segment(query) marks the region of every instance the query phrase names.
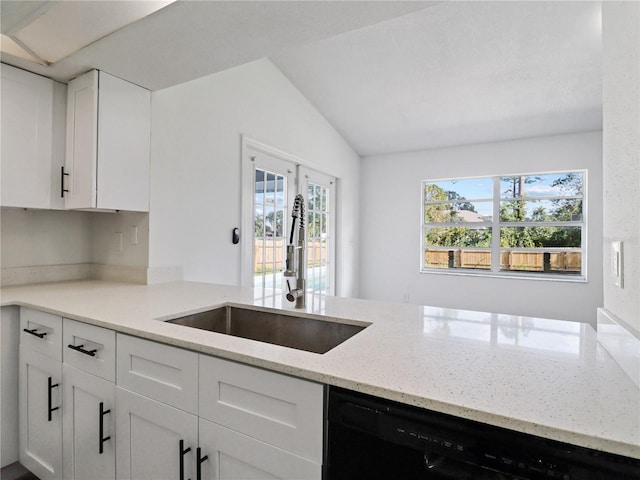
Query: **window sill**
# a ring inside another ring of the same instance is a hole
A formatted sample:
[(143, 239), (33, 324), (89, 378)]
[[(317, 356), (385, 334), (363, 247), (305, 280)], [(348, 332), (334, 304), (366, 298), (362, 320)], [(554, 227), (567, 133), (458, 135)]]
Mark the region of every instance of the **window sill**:
[(522, 280), (545, 281), (571, 283), (587, 283), (587, 276), (579, 275), (573, 275), (569, 276), (560, 274), (548, 274), (544, 276), (541, 274), (529, 274), (518, 272), (502, 272), (498, 273), (494, 272), (460, 269), (454, 271), (446, 269), (428, 268), (422, 268), (420, 274), (450, 275), (455, 276), (477, 277)]

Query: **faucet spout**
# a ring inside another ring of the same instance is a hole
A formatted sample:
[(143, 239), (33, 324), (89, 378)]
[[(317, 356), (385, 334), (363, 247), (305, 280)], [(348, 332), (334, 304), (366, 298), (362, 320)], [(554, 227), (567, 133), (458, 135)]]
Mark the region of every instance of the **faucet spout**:
[[(289, 291), (286, 297), (289, 302), (295, 302), (295, 308), (306, 308), (306, 243), (305, 212), (304, 197), (299, 193), (295, 198), (292, 210), (292, 226), (289, 245), (287, 245), (286, 266), (284, 276), (289, 277), (296, 277), (296, 288)], [(294, 242), (294, 235), (296, 231), (296, 219), (298, 220), (297, 239), (297, 246)]]

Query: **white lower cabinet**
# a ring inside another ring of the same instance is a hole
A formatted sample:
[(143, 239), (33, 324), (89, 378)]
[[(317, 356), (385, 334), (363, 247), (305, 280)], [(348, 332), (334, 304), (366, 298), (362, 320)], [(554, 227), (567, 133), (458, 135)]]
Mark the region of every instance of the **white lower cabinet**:
[(20, 348), (19, 359), (19, 393), (20, 403), (19, 412), (20, 462), (42, 480), (62, 479), (62, 424), (61, 393), (62, 369), (61, 362), (29, 348)]
[[(196, 458), (196, 462), (200, 461), (199, 470), (200, 475), (195, 476), (197, 480), (270, 480), (277, 479), (316, 480), (321, 478), (321, 465), (309, 461), (286, 451), (206, 420), (199, 419), (199, 436), (200, 458)], [(205, 456), (206, 460), (202, 461)]]
[(180, 480), (195, 479), (195, 458), (198, 436), (198, 421), (197, 416), (118, 387), (116, 391), (116, 402), (117, 406), (116, 421), (117, 442), (116, 453), (117, 478), (121, 480)]
[(63, 368), (63, 430), (64, 434), (63, 445), (63, 476), (65, 480), (115, 480), (115, 387), (113, 383), (65, 364)]
[(322, 474), (323, 386), (315, 383), (127, 335), (34, 310), (22, 309), (19, 363), (19, 386), (20, 462), (42, 480), (267, 480), (321, 480)]

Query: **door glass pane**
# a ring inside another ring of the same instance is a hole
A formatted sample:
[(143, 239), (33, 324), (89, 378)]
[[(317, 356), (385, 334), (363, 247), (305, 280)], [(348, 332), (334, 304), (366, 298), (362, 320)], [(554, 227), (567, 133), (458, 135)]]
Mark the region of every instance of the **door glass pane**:
[(254, 286), (265, 289), (280, 289), (282, 284), (282, 274), (285, 244), (284, 240), (287, 218), (287, 178), (278, 173), (256, 168), (255, 173), (254, 228), (253, 268)]
[(328, 291), (328, 237), (328, 217), (330, 214), (328, 209), (329, 203), (329, 191), (328, 187), (316, 184), (308, 183), (308, 203), (309, 207), (308, 216), (308, 246), (307, 269), (307, 286), (308, 290), (316, 292), (325, 293)]

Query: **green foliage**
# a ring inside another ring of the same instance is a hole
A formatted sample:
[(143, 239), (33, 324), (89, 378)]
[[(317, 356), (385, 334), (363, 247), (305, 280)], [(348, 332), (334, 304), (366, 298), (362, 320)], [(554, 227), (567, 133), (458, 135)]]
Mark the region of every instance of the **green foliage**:
[[(528, 227), (524, 226), (502, 227), (500, 231), (500, 243), (503, 248), (581, 247), (581, 227), (561, 227), (545, 226), (543, 222), (571, 221), (582, 214), (583, 203), (582, 199), (568, 198), (558, 198), (546, 202), (547, 207), (551, 204), (553, 208), (545, 208), (544, 201), (527, 216), (527, 206), (531, 206), (531, 200), (526, 198), (525, 185), (541, 182), (544, 178), (537, 176), (502, 177), (501, 181), (509, 186), (502, 192), (502, 197), (506, 194), (514, 200), (502, 200), (500, 206), (500, 222), (541, 222), (540, 226)], [(491, 228), (472, 229), (463, 226), (457, 227), (429, 228), (425, 235), (425, 245), (437, 246), (478, 247), (491, 247)], [(456, 222), (456, 211), (463, 210), (475, 211), (472, 204), (466, 202), (455, 192), (449, 192), (436, 185), (425, 185), (425, 201), (439, 201), (443, 203), (425, 204), (425, 223)], [(559, 187), (562, 196), (581, 196), (583, 191), (583, 175), (579, 173), (569, 173), (552, 182), (551, 187)]]
[(471, 229), (467, 227), (460, 226), (452, 227), (432, 228), (427, 231), (425, 235), (425, 244), (432, 246), (446, 246), (469, 247), (491, 247), (491, 229)]

